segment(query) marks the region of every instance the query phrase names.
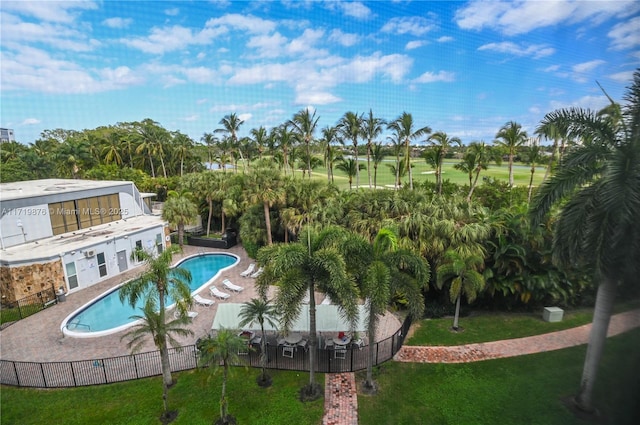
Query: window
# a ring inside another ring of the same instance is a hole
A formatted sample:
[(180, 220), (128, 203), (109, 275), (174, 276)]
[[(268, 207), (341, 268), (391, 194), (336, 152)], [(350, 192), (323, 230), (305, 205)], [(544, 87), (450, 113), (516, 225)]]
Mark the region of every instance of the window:
[(158, 254), (162, 253), (163, 251), (162, 234), (158, 233), (156, 236), (156, 246)]
[(66, 270), (69, 289), (74, 289), (78, 287), (78, 282), (76, 269), (75, 264), (75, 262), (70, 262), (65, 265)]
[(135, 251), (134, 255), (135, 259), (136, 262), (140, 262), (141, 260), (138, 255), (138, 252), (142, 250), (142, 242), (143, 241), (139, 240), (135, 242), (136, 248), (135, 246)]
[(83, 198), (75, 200), (49, 204), (51, 223), (53, 234), (56, 235), (81, 229), (85, 229), (97, 225), (107, 223), (118, 220), (122, 218), (121, 214), (120, 203), (118, 194), (112, 194), (97, 197)]
[(100, 277), (103, 277), (107, 275), (107, 269), (106, 265), (105, 254), (103, 253), (98, 253), (97, 256), (98, 267), (99, 271)]

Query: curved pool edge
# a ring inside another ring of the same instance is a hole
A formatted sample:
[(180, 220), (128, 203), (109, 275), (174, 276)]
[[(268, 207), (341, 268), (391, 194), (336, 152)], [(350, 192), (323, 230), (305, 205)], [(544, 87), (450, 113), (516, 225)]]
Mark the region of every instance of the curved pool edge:
[[(95, 338), (114, 334), (130, 328), (141, 322), (141, 320), (136, 320), (121, 326), (101, 331), (89, 332), (77, 332), (69, 330), (67, 327), (69, 320), (99, 300), (118, 290), (123, 286), (137, 278), (133, 278), (125, 281), (104, 292), (90, 300), (66, 316), (60, 325), (60, 329), (64, 337), (68, 336), (74, 338)], [(209, 255), (224, 255), (236, 258), (235, 262), (228, 266), (221, 269), (213, 276), (203, 284), (191, 292), (192, 296), (198, 293), (210, 285), (224, 272), (238, 265), (240, 261), (240, 257), (236, 254), (224, 252), (207, 252), (201, 253), (193, 254), (179, 260), (172, 268), (178, 267), (184, 262), (192, 258)], [(164, 309), (169, 311), (175, 304), (171, 304)]]

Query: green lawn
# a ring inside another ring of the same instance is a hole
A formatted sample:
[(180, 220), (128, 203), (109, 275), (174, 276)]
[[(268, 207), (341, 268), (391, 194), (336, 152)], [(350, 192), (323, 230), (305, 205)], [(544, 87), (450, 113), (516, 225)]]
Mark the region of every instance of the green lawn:
[[(0, 418), (2, 424), (54, 424), (58, 425), (77, 424), (108, 424), (113, 425), (158, 424), (162, 408), (162, 390), (161, 377), (114, 384), (80, 388), (39, 390), (1, 386)], [(298, 390), (308, 382), (308, 373), (272, 371), (273, 385), (266, 389), (260, 389), (254, 381), (260, 370), (252, 369), (234, 368), (230, 377), (227, 392), (230, 413), (236, 417), (239, 424), (320, 424), (324, 408), (324, 398), (311, 403), (303, 403), (297, 400)], [(219, 415), (221, 373), (209, 378), (209, 372), (200, 370), (174, 374), (178, 382), (169, 392), (169, 408), (179, 410), (177, 419), (173, 424), (180, 425), (212, 424)], [(317, 374), (318, 382), (324, 386), (324, 375)]]
[[(466, 364), (412, 364), (389, 362), (383, 365), (377, 373), (376, 379), (379, 385), (379, 392), (375, 397), (358, 395), (359, 423), (363, 425), (411, 425), (415, 424), (430, 425), (448, 424), (491, 425), (585, 425), (586, 423), (577, 419), (563, 406), (561, 399), (575, 393), (579, 385), (586, 345), (557, 351), (513, 358)], [(630, 425), (640, 423), (640, 328), (608, 340), (598, 380), (595, 402), (606, 419), (601, 423), (615, 425)], [(360, 383), (364, 377), (358, 376)]]
[[(460, 318), (459, 325), (464, 329), (457, 333), (451, 331), (453, 318), (427, 319), (414, 323), (412, 336), (406, 340), (404, 344), (418, 346), (423, 345), (442, 346), (457, 345), (518, 338), (562, 330), (590, 323), (592, 319), (593, 308), (565, 311), (562, 322), (545, 322), (542, 318), (542, 309), (540, 313), (516, 314), (512, 313), (494, 314), (486, 314), (482, 313), (473, 316)], [(615, 312), (626, 311), (640, 307), (640, 300), (632, 300), (617, 304)]]

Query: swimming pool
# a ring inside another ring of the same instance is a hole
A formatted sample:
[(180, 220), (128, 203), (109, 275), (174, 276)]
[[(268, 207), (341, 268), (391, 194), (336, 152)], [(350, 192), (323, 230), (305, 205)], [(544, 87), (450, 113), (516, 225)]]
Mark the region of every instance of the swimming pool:
[[(65, 335), (75, 337), (94, 337), (106, 335), (121, 331), (133, 325), (135, 321), (131, 316), (140, 315), (144, 300), (140, 300), (134, 309), (127, 303), (121, 303), (119, 297), (119, 291), (121, 284), (89, 302), (68, 316), (61, 324), (61, 330)], [(233, 254), (219, 253), (212, 253), (208, 254), (200, 254), (188, 257), (178, 263), (175, 267), (180, 267), (191, 272), (192, 278), (190, 286), (192, 293), (198, 292), (219, 276), (221, 272), (234, 266), (239, 262), (239, 258)], [(167, 306), (171, 306), (174, 302), (168, 299)]]

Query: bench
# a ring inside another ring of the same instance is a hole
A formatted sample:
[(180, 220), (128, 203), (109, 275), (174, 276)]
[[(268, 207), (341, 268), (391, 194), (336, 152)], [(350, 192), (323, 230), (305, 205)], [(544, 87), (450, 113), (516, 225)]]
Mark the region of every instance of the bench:
[(50, 307), (52, 305), (57, 304), (57, 299), (55, 298), (52, 299), (44, 303), (44, 308)]

